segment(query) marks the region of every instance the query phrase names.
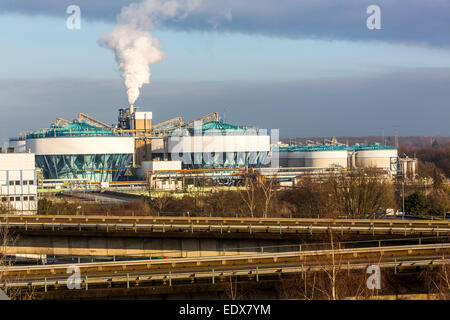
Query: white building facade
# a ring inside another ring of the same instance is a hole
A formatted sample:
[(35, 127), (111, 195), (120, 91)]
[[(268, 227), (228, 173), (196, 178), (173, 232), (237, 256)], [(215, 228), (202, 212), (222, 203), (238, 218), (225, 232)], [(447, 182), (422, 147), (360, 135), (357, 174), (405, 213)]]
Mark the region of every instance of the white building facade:
[(0, 153), (0, 206), (5, 209), (10, 213), (31, 214), (35, 214), (37, 211), (37, 183), (35, 161), (35, 154), (31, 153)]

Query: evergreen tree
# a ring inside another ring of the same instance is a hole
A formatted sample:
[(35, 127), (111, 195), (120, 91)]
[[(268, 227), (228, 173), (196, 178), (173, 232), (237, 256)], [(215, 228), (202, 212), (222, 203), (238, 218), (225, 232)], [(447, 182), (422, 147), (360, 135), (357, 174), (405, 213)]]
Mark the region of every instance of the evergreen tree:
[(418, 191), (415, 191), (415, 192), (408, 196), (405, 200), (405, 209), (407, 213), (410, 213), (414, 215), (423, 215), (427, 214), (428, 211), (430, 206), (426, 198), (423, 194)]

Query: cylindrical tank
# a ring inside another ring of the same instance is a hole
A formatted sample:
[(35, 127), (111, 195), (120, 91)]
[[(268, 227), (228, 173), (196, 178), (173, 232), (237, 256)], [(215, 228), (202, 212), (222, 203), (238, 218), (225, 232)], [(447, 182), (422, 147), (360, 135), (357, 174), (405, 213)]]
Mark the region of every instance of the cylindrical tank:
[(416, 173), (416, 163), (417, 159), (414, 159), (411, 163), (411, 178), (413, 178), (414, 180)]
[(352, 150), (349, 150), (347, 156), (348, 156), (347, 167), (351, 169), (357, 169), (356, 162), (356, 151)]
[(291, 167), (305, 167), (305, 152), (299, 151), (291, 151), (293, 152), (289, 152), (288, 159), (288, 166)]
[(32, 138), (26, 140), (26, 149), (29, 149), (37, 155), (75, 155), (86, 154), (90, 155), (101, 154), (134, 154), (134, 137), (126, 137), (110, 136), (106, 137), (96, 136), (88, 136), (84, 137), (80, 136), (78, 137), (67, 137), (45, 138)]
[(399, 156), (396, 149), (382, 149), (378, 150), (357, 150), (356, 157), (356, 167), (367, 167), (386, 168), (390, 168), (391, 164), (391, 158), (395, 158)]
[(282, 167), (288, 167), (288, 160), (289, 154), (290, 152), (285, 151), (281, 151), (277, 154), (279, 154), (279, 166)]
[(9, 142), (9, 146), (10, 148), (14, 148), (14, 152), (18, 153), (22, 153), (27, 152), (26, 145), (26, 140), (10, 140)]
[(340, 167), (347, 168), (347, 150), (334, 150), (330, 151), (310, 151), (304, 152), (305, 167), (309, 167), (324, 168), (340, 166)]

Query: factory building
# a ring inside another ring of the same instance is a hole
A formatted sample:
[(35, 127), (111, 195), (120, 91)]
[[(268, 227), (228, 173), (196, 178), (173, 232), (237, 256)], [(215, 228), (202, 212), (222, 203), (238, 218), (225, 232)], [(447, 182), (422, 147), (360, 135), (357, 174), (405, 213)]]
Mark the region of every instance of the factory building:
[(0, 203), (1, 209), (11, 213), (34, 214), (37, 212), (37, 185), (35, 161), (35, 155), (31, 153), (2, 153), (0, 147)]

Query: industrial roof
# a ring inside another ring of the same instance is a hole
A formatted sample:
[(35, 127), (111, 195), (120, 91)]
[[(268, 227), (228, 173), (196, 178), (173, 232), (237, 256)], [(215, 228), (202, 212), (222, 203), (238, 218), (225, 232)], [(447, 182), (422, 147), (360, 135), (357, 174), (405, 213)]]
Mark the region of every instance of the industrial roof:
[(213, 121), (203, 125), (202, 128), (204, 130), (229, 130), (227, 129), (238, 130), (243, 128), (241, 127), (226, 123), (222, 121)]
[[(201, 129), (203, 134), (210, 135), (218, 134), (223, 135), (256, 135), (263, 134), (267, 135), (267, 132), (263, 132), (255, 128), (248, 127), (242, 126), (238, 126), (223, 122), (224, 121), (213, 121), (203, 124)], [(190, 128), (186, 130), (193, 136), (195, 128)]]
[(298, 151), (302, 152), (313, 151), (348, 151), (371, 150), (385, 150), (389, 149), (394, 150), (397, 148), (393, 147), (375, 143), (376, 144), (368, 145), (355, 144), (350, 146), (335, 144), (301, 145), (294, 145), (283, 147), (279, 147), (279, 152), (294, 152)]
[(116, 135), (112, 130), (95, 126), (90, 125), (86, 123), (80, 122), (75, 122), (65, 126), (58, 126), (54, 125), (47, 129), (43, 129), (30, 133), (26, 134), (26, 139), (35, 138), (60, 137), (65, 137), (72, 136), (76, 137), (85, 136), (114, 136)]
[(396, 147), (375, 143), (376, 144), (368, 145), (355, 144), (349, 147), (349, 150), (356, 150), (354, 151), (363, 150), (389, 150), (387, 149), (393, 150), (397, 149)]

